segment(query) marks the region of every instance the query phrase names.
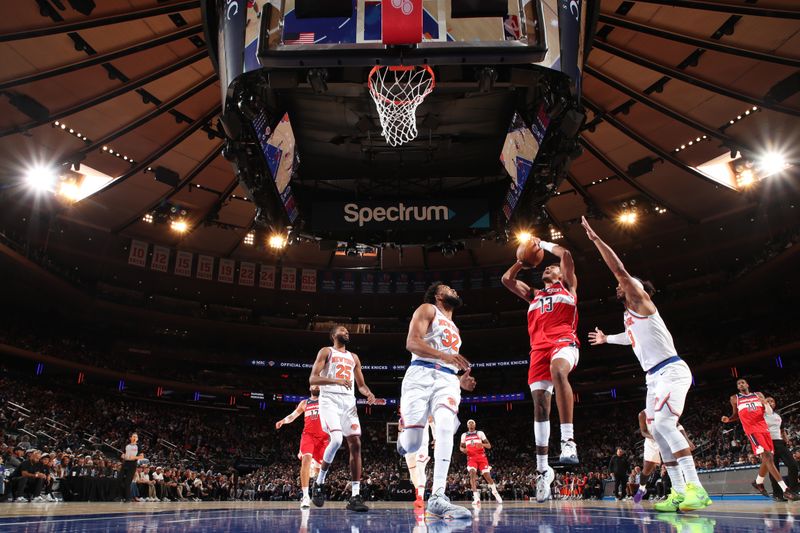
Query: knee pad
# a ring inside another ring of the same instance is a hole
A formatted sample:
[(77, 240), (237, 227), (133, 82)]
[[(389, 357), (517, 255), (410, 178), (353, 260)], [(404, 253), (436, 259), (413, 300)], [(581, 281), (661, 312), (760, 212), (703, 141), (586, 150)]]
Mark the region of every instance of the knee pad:
[(439, 406), (433, 413), (436, 441), (439, 442), (441, 438), (448, 438), (452, 439), (460, 425), (457, 415), (455, 412), (444, 406)]
[(398, 438), (398, 440), (403, 450), (408, 454), (416, 453), (420, 449), (423, 439), (424, 432), (427, 428), (414, 427), (412, 428), (405, 428)]
[(677, 428), (678, 418), (672, 414), (664, 415), (662, 410), (656, 413), (653, 423), (653, 432), (662, 454), (662, 459), (667, 462), (667, 457), (664, 457), (664, 447), (668, 450), (670, 455), (678, 451), (688, 448), (688, 442), (681, 432)]
[(535, 443), (537, 447), (548, 447), (549, 440), (550, 434), (550, 424), (549, 420), (541, 422), (534, 422), (534, 429)]
[(330, 437), (330, 441), (324, 453), (323, 459), (326, 463), (331, 464), (336, 454), (342, 443), (343, 439), (342, 433), (339, 431), (334, 431), (329, 434)]

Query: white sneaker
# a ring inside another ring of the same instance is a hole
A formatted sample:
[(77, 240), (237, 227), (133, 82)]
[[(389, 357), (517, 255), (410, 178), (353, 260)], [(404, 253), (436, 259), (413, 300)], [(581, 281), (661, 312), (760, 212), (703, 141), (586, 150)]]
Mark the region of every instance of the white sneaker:
[(561, 441), (561, 445), (560, 462), (563, 464), (578, 464), (579, 462), (576, 443), (572, 440), (568, 440), (566, 441)]
[(472, 506), (477, 507), (479, 507), (481, 503), (481, 501), (479, 500), (475, 500), (475, 498), (472, 502)]
[(536, 481), (536, 498), (537, 502), (542, 503), (550, 499), (551, 493), (551, 488), (550, 488), (555, 476), (553, 469), (548, 465), (546, 472), (537, 472)]
[(18, 497), (13, 501), (16, 503), (27, 503), (28, 501), (28, 499), (24, 497)]
[(40, 496), (37, 496), (30, 501), (33, 503), (46, 503), (47, 501), (44, 497)]
[(302, 509), (306, 509), (310, 508), (311, 502), (310, 496), (304, 496), (301, 500), (300, 508)]
[(498, 491), (494, 491), (493, 494), (494, 497), (497, 502), (497, 503), (502, 504), (503, 502), (503, 500)]
[(466, 508), (452, 504), (445, 494), (444, 489), (440, 489), (429, 498), (426, 509), (426, 514), (436, 518), (462, 520), (467, 519), (472, 520), (472, 513)]

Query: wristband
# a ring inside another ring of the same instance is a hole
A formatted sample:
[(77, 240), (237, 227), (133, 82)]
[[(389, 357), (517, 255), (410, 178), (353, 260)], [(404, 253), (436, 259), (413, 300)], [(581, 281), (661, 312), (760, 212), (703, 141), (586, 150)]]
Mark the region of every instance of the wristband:
[(551, 243), (543, 240), (538, 243), (539, 247), (551, 253), (553, 253), (553, 251), (554, 247), (558, 245), (553, 243)]
[(606, 343), (609, 344), (622, 345), (626, 345), (630, 344), (630, 339), (626, 333), (618, 333), (620, 334), (606, 335)]

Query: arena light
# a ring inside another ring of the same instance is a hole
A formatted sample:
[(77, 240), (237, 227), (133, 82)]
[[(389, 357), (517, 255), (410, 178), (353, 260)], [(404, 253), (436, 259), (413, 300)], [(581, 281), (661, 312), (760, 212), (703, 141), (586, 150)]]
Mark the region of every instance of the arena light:
[(78, 184), (71, 180), (67, 181), (65, 180), (60, 183), (58, 190), (58, 195), (67, 200), (71, 202), (75, 202), (81, 199), (81, 190)]
[(533, 238), (533, 234), (529, 231), (525, 230), (521, 230), (516, 232), (515, 237), (519, 244), (523, 244), (529, 242)]
[(172, 230), (178, 233), (183, 233), (187, 232), (189, 228), (188, 224), (185, 220), (181, 219), (177, 219), (172, 221), (170, 226)]
[(143, 221), (146, 223), (151, 224), (154, 222), (154, 218), (152, 214), (151, 213), (147, 213), (142, 217), (142, 221)]
[(249, 231), (245, 236), (243, 241), (245, 245), (251, 246), (254, 245), (255, 239), (255, 232), (253, 231)]
[(288, 240), (286, 236), (282, 234), (278, 233), (274, 233), (268, 238), (268, 243), (269, 247), (275, 250), (280, 250), (285, 248)]
[(638, 218), (637, 214), (635, 210), (627, 210), (620, 213), (618, 217), (618, 222), (624, 225), (631, 226), (635, 224)]
[(755, 177), (752, 170), (746, 169), (736, 175), (737, 187), (746, 188), (752, 186), (755, 181)]
[(27, 170), (25, 173), (25, 181), (30, 188), (37, 192), (41, 192), (52, 191), (56, 184), (58, 177), (56, 170), (52, 167), (45, 165), (35, 165)]
[(781, 172), (790, 166), (787, 162), (786, 157), (782, 154), (778, 152), (766, 152), (757, 162), (757, 167), (762, 177), (766, 177)]
[(550, 226), (549, 231), (550, 229), (550, 237), (553, 241), (562, 239), (563, 238), (563, 234), (559, 229), (554, 226)]

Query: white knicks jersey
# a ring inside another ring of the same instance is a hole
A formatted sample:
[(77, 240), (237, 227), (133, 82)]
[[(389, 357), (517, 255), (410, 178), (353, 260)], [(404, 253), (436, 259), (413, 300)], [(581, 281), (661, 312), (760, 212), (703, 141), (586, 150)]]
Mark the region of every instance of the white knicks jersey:
[(324, 377), (335, 379), (347, 379), (351, 384), (350, 389), (340, 385), (320, 385), (321, 394), (344, 394), (355, 395), (354, 389), (353, 376), (355, 364), (354, 358), (348, 350), (340, 351), (331, 346), (327, 363), (320, 375)]
[(627, 309), (624, 314), (625, 330), (632, 348), (644, 371), (648, 371), (662, 361), (677, 354), (672, 337), (657, 309), (653, 315), (647, 316), (638, 315)]
[[(450, 354), (458, 354), (462, 343), (459, 331), (453, 322), (444, 315), (438, 307), (435, 307), (436, 314), (430, 324), (424, 340), (429, 346), (436, 350)], [(447, 364), (438, 359), (422, 357), (412, 353), (412, 361), (420, 360), (440, 365), (456, 372), (459, 370), (456, 366)]]

